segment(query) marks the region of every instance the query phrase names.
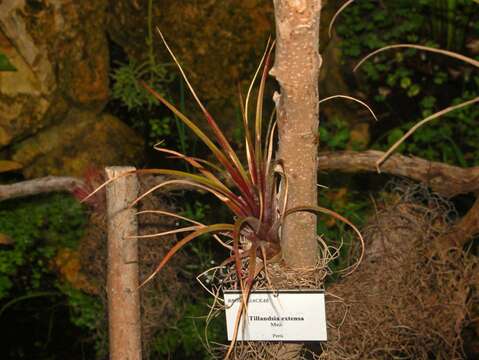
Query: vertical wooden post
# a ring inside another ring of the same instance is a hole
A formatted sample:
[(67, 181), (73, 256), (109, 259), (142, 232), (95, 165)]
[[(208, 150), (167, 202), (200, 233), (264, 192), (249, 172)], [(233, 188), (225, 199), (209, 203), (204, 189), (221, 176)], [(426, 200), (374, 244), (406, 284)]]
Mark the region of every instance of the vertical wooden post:
[[(280, 86), (280, 94), (275, 94), (278, 118), (279, 141), (278, 158), (282, 160), (289, 185), (287, 209), (299, 206), (317, 206), (317, 159), (319, 136), (318, 80), (321, 58), (318, 52), (321, 0), (274, 0), (276, 28), (276, 50), (274, 66), (270, 73), (275, 76)], [(317, 260), (316, 216), (305, 213), (298, 213), (286, 218), (282, 233), (282, 248), (283, 258), (289, 266), (301, 268), (314, 266)]]
[[(108, 225), (108, 261), (107, 284), (109, 329), (110, 360), (141, 360), (141, 337), (140, 304), (138, 285), (138, 253), (137, 240), (128, 236), (137, 234), (136, 210), (128, 208), (129, 204), (138, 196), (139, 187), (137, 178), (134, 173), (117, 179), (110, 183), (106, 188)], [(134, 171), (135, 167), (107, 167), (106, 171), (107, 179), (114, 179), (119, 175), (129, 171)]]
[[(319, 31), (321, 0), (274, 0), (276, 31), (276, 42), (275, 63), (270, 72), (277, 80), (280, 86), (280, 94), (275, 93), (274, 100), (277, 108), (279, 141), (277, 157), (282, 160), (289, 186), (287, 210), (299, 206), (317, 206), (317, 158), (319, 138), (319, 116), (318, 81), (321, 58), (318, 52), (319, 46)], [(296, 213), (286, 218), (282, 228), (281, 246), (283, 259), (288, 266), (301, 269), (315, 266), (318, 255), (316, 232), (316, 216), (306, 213)], [(279, 359), (299, 359), (302, 344), (289, 343), (283, 345), (275, 356)]]

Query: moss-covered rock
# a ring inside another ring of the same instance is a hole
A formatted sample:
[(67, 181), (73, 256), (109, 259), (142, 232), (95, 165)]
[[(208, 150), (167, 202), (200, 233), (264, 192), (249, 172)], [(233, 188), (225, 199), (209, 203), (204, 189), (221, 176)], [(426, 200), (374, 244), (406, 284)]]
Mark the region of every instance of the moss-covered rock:
[(35, 177), (49, 175), (69, 175), (80, 176), (84, 174), (86, 170), (92, 167), (100, 167), (112, 165), (138, 164), (142, 159), (143, 140), (133, 131), (121, 121), (110, 115), (99, 115), (89, 111), (72, 111), (61, 123), (44, 130), (36, 136), (16, 144), (12, 159), (24, 165), (23, 174), (28, 177)]
[(0, 148), (15, 141), (32, 135), (63, 118), (72, 106), (98, 112), (102, 110), (108, 98), (108, 78), (109, 64), (107, 40), (104, 30), (107, 0), (85, 1), (35, 0), (5, 0), (0, 3), (0, 50), (18, 71), (0, 73)]
[(62, 0), (5, 0), (0, 3), (0, 52), (5, 55), (17, 71), (0, 73), (0, 148), (8, 146), (11, 159), (24, 165), (23, 174), (28, 177), (56, 174), (81, 175), (88, 167), (100, 167), (105, 165), (137, 163), (141, 158), (142, 140), (124, 124), (114, 117), (100, 114), (109, 97), (109, 59), (106, 29), (107, 0), (84, 1)]

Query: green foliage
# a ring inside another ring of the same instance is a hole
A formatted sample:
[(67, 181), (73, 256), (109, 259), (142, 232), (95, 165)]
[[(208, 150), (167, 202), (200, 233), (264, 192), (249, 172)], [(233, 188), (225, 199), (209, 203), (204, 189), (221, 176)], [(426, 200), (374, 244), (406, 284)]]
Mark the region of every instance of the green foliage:
[(103, 320), (105, 312), (100, 300), (96, 297), (89, 295), (78, 289), (73, 288), (69, 283), (59, 283), (57, 286), (61, 292), (67, 296), (68, 300), (68, 304), (70, 311), (70, 318), (72, 323), (77, 326), (92, 331), (96, 330), (100, 328), (100, 324)]
[[(41, 297), (57, 298), (61, 295), (65, 296), (70, 315), (71, 324), (81, 328), (90, 333), (94, 334), (103, 327), (98, 324), (104, 321), (104, 311), (102, 303), (98, 297), (90, 296), (66, 283), (59, 281), (55, 276), (52, 263), (59, 249), (69, 248), (75, 249), (83, 235), (87, 220), (85, 210), (81, 204), (71, 196), (62, 194), (56, 194), (0, 203), (0, 233), (8, 235), (12, 240), (12, 244), (0, 248), (0, 299), (4, 304), (2, 311), (7, 311), (12, 306), (18, 303)], [(101, 358), (107, 350), (105, 345), (106, 333), (103, 337), (95, 336), (97, 352)]]
[(71, 323), (78, 327), (83, 329), (92, 334), (95, 340), (95, 345), (96, 353), (98, 358), (104, 358), (108, 351), (107, 347), (106, 318), (106, 312), (100, 297), (93, 296), (73, 287), (67, 283), (61, 283), (57, 282), (57, 287), (67, 298), (67, 303), (69, 310)]
[[(383, 112), (382, 121), (390, 124), (386, 130), (382, 124), (382, 133), (377, 136), (372, 146), (382, 150), (386, 149), (402, 136), (405, 132), (421, 119), (454, 103), (477, 96), (479, 79), (477, 75), (473, 76), (462, 64), (444, 57), (419, 51), (414, 49), (402, 49), (379, 54), (361, 67), (358, 73), (359, 86), (369, 93), (369, 98), (375, 100), (377, 104), (371, 104), (375, 109)], [(342, 48), (347, 62), (354, 62), (366, 54), (383, 46), (400, 43), (414, 43), (466, 52), (464, 34), (478, 29), (478, 13), (472, 11), (478, 7), (469, 0), (436, 1), (426, 0), (419, 1), (403, 0), (385, 3), (379, 7), (375, 7), (376, 1), (364, 0), (348, 7), (341, 16), (337, 29), (342, 39)], [(418, 130), (399, 150), (429, 159), (464, 166), (477, 164), (477, 146), (473, 144), (479, 134), (474, 119), (477, 119), (477, 107), (472, 106), (440, 119)]]
[(333, 118), (332, 120), (322, 125), (319, 130), (320, 134), (321, 148), (327, 148), (327, 150), (332, 150), (345, 149), (350, 139), (350, 129), (347, 122), (345, 120), (338, 118)]
[(0, 72), (5, 71), (16, 71), (16, 69), (11, 63), (8, 58), (4, 54), (0, 52)]
[(83, 208), (76, 200), (69, 196), (57, 194), (34, 199), (10, 201), (0, 204), (0, 233), (5, 234), (12, 239), (14, 244), (0, 248), (0, 300), (8, 297), (9, 291), (14, 285), (25, 290), (26, 292), (40, 288), (51, 271), (49, 263), (56, 253), (57, 249), (66, 247), (74, 248), (82, 235), (86, 220)]
[(133, 110), (145, 107), (150, 108), (155, 105), (159, 104), (158, 100), (153, 97), (140, 83), (140, 81), (146, 81), (165, 95), (167, 85), (171, 83), (174, 79), (174, 75), (170, 72), (168, 72), (165, 64), (152, 64), (149, 60), (140, 64), (130, 60), (129, 62), (118, 67), (112, 74), (113, 82), (112, 97), (119, 100), (127, 106), (129, 110)]
[[(367, 218), (370, 207), (370, 200), (364, 192), (349, 190), (344, 186), (336, 190), (330, 189), (319, 189), (318, 202), (324, 206), (342, 215), (361, 228), (364, 224), (364, 219)], [(354, 261), (356, 255), (355, 250), (357, 250), (357, 242), (345, 224), (334, 219), (323, 219), (317, 223), (317, 233), (322, 236), (329, 245), (339, 250), (339, 256), (329, 264), (334, 280), (341, 270), (351, 265)]]
[(191, 303), (186, 305), (186, 307), (183, 318), (178, 321), (174, 327), (170, 328), (167, 332), (156, 337), (152, 345), (152, 356), (161, 356), (161, 358), (174, 355), (177, 357), (181, 356), (185, 358), (206, 359), (210, 358), (204, 346), (205, 342), (205, 329), (208, 341), (224, 341), (226, 329), (225, 328), (224, 319), (220, 318), (216, 318), (211, 321), (206, 330), (205, 327), (205, 314), (208, 310), (204, 303)]

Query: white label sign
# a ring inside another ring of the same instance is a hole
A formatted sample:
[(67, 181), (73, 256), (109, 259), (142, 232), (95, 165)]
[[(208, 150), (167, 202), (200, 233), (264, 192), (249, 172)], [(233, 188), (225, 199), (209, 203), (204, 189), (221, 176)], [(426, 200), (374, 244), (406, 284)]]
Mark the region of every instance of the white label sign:
[[(327, 330), (324, 292), (318, 290), (300, 291), (289, 290), (267, 291), (251, 291), (248, 302), (247, 312), (242, 315), (238, 330), (237, 341), (327, 341)], [(240, 291), (224, 291), (224, 297), (226, 308), (226, 318), (228, 341), (232, 339), (242, 296)]]

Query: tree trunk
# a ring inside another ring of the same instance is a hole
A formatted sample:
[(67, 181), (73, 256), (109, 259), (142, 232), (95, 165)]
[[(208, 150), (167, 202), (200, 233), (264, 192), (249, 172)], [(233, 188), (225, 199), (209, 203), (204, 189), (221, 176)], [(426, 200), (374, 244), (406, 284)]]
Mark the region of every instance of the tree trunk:
[[(279, 141), (278, 157), (283, 163), (288, 182), (288, 209), (298, 206), (309, 206), (317, 204), (317, 151), (319, 139), (318, 130), (319, 121), (318, 116), (318, 78), (321, 58), (318, 52), (319, 42), (319, 29), (321, 0), (274, 0), (276, 27), (276, 46), (275, 63), (271, 73), (280, 84), (280, 94), (275, 94), (274, 99), (276, 104), (278, 117)], [(286, 219), (282, 232), (282, 248), (283, 258), (288, 266), (299, 268), (315, 266), (317, 258), (316, 227), (316, 216), (305, 213), (296, 213)]]
[(116, 179), (107, 186), (108, 248), (108, 261), (107, 284), (109, 327), (110, 360), (141, 360), (141, 337), (140, 304), (138, 284), (138, 254), (137, 239), (130, 236), (137, 235), (136, 209), (127, 207), (138, 195), (139, 186), (137, 177), (133, 175), (117, 178), (121, 174), (135, 169), (131, 167), (107, 167), (106, 174), (108, 179)]
[[(319, 140), (318, 129), (319, 122), (318, 117), (319, 110), (318, 101), (318, 80), (321, 58), (318, 52), (319, 42), (319, 25), (321, 5), (321, 0), (274, 0), (276, 27), (276, 44), (275, 63), (270, 73), (276, 78), (280, 86), (280, 94), (274, 93), (274, 99), (277, 110), (279, 138), (278, 159), (282, 161), (288, 184), (288, 195), (287, 210), (299, 206), (313, 206), (317, 204), (317, 149)], [(281, 242), (282, 256), (287, 266), (298, 269), (310, 268), (316, 264), (318, 252), (316, 237), (316, 217), (308, 213), (294, 213), (288, 217), (283, 225)], [(299, 357), (302, 344), (283, 344), (276, 356), (279, 359), (294, 359)]]

